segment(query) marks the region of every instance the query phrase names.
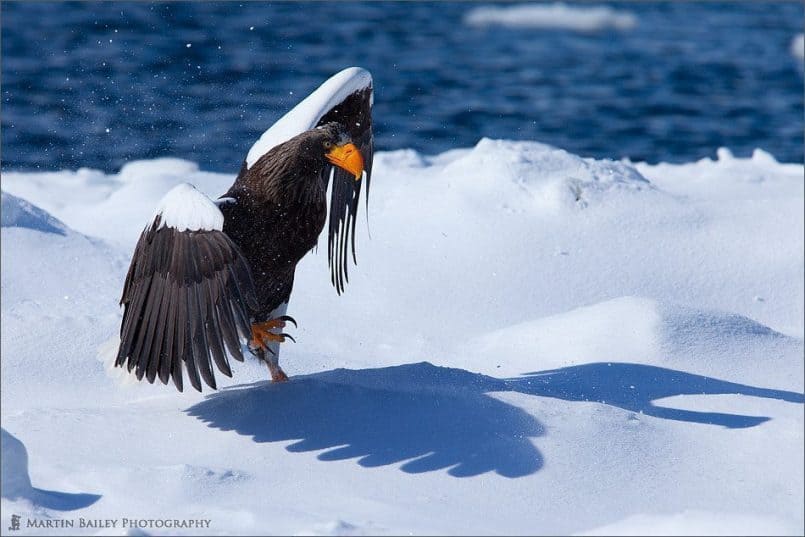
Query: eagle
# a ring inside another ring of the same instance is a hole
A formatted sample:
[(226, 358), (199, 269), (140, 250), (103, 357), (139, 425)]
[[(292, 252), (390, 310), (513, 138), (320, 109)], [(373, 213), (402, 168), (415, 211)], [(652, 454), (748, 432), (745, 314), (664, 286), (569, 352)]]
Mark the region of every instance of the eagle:
[(201, 380), (212, 389), (217, 389), (214, 369), (231, 378), (230, 357), (243, 362), (242, 342), (260, 360), (266, 362), (273, 383), (289, 380), (279, 364), (279, 344), (292, 337), (282, 331), (287, 322), (297, 325), (286, 313), (297, 263), (315, 247), (326, 222), (328, 227), (328, 257), (331, 282), (340, 296), (348, 279), (349, 256), (355, 264), (355, 227), (362, 186), (365, 181), (367, 206), (373, 155), (372, 117), (373, 85), (370, 72), (354, 66), (337, 73), (269, 128), (250, 149), (232, 186), (215, 202), (186, 182), (175, 187), (163, 197), (136, 244), (120, 301), (123, 310), (118, 351), (113, 365), (125, 368), (139, 380), (171, 382), (183, 392), (183, 369), (193, 389), (202, 390)]

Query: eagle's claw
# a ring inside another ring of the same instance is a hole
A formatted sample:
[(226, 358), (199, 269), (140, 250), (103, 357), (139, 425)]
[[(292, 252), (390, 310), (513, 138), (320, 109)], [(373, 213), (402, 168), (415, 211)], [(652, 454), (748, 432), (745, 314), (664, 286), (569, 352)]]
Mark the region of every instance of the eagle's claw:
[[(286, 333), (283, 333), (279, 334), (280, 337), (289, 339), (290, 340), (295, 343), (296, 343), (296, 340), (290, 335)], [(285, 339), (281, 340), (284, 341), (284, 340)]]
[(252, 336), (249, 342), (249, 349), (253, 354), (260, 350), (267, 350), (273, 354), (276, 354), (270, 347), (270, 343), (281, 343), (285, 342), (286, 338), (294, 342), (297, 342), (292, 336), (286, 333), (276, 333), (271, 330), (285, 328), (286, 322), (290, 322), (297, 326), (296, 322), (291, 316), (284, 315), (261, 323), (254, 323), (251, 328)]
[(283, 315), (275, 319), (278, 320), (282, 321), (291, 322), (294, 326), (295, 328), (299, 328), (297, 323), (293, 317), (287, 315)]

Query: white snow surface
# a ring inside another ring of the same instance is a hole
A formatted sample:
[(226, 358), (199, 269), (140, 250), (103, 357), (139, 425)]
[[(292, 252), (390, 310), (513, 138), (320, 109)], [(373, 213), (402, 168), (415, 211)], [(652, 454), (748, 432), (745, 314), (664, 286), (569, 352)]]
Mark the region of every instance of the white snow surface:
[(335, 74), (271, 126), (255, 143), (249, 151), (246, 158), (247, 169), (252, 167), (259, 159), (274, 147), (315, 126), (318, 122), (327, 112), (354, 92), (372, 86), (372, 75), (365, 69), (357, 67), (349, 67)]
[(188, 183), (181, 183), (169, 191), (159, 202), (153, 216), (149, 222), (153, 222), (158, 215), (161, 219), (160, 227), (170, 227), (179, 231), (216, 230), (223, 230), (224, 217), (217, 205), (208, 197), (199, 191), (192, 185)]
[(589, 32), (609, 29), (628, 30), (637, 25), (637, 17), (631, 12), (614, 9), (608, 6), (582, 5), (570, 5), (561, 2), (557, 3), (527, 3), (509, 6), (482, 6), (471, 9), (464, 17), (465, 23), (474, 26), (499, 26), (512, 28), (561, 29), (582, 32)]
[[(26, 520), (76, 521), (74, 528), (46, 530), (51, 534), (249, 534), (344, 535), (379, 534), (803, 534), (803, 250), (803, 165), (779, 163), (765, 151), (739, 159), (724, 148), (715, 158), (684, 164), (649, 164), (583, 158), (540, 143), (482, 139), (476, 146), (429, 157), (410, 150), (377, 153), (370, 204), (371, 241), (361, 224), (357, 239), (358, 263), (341, 298), (330, 286), (324, 247), (300, 262), (288, 313), (299, 321), (295, 344), (284, 344), (281, 362), (292, 381), (272, 386), (261, 364), (233, 362), (234, 379), (218, 375), (224, 390), (179, 394), (170, 386), (117, 386), (96, 358), (97, 348), (120, 330), (119, 296), (133, 245), (158, 202), (177, 183), (190, 182), (213, 199), (227, 190), (235, 175), (200, 171), (194, 163), (175, 159), (130, 162), (116, 175), (85, 169), (52, 173), (4, 173), (2, 236), (2, 528), (9, 528), (11, 514), (21, 515), (21, 535), (44, 532), (25, 526)], [(122, 518), (210, 519), (209, 529), (121, 529)], [(78, 518), (117, 520), (117, 528), (80, 528)]]

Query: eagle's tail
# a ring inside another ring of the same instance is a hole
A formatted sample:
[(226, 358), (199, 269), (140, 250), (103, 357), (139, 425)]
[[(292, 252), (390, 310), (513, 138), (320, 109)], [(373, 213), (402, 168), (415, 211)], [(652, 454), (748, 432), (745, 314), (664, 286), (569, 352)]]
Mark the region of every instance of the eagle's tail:
[(115, 363), (120, 343), (120, 337), (116, 334), (98, 346), (96, 350), (96, 358), (103, 364), (106, 375), (118, 385), (127, 387), (138, 385), (135, 376), (128, 373), (125, 367), (115, 367)]

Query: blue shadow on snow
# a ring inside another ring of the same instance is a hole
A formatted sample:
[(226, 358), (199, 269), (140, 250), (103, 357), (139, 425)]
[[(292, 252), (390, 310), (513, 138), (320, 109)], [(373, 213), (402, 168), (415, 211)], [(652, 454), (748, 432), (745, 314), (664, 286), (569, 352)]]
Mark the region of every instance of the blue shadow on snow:
[(805, 395), (794, 392), (768, 389), (739, 384), (675, 370), (639, 364), (614, 363), (593, 363), (540, 372), (530, 373), (521, 378), (507, 381), (512, 390), (528, 394), (550, 397), (571, 401), (592, 401), (659, 418), (736, 428), (752, 427), (769, 420), (768, 417), (685, 410), (653, 405), (653, 400), (680, 395), (702, 395), (735, 394), (765, 398), (797, 403), (805, 403)]
[(419, 473), (446, 469), (454, 477), (476, 476), (491, 471), (510, 478), (533, 474), (543, 466), (543, 457), (530, 439), (544, 435), (544, 427), (530, 413), (488, 395), (492, 392), (514, 392), (573, 401), (594, 401), (659, 418), (737, 428), (756, 426), (770, 418), (674, 409), (654, 406), (652, 400), (683, 394), (740, 394), (803, 403), (803, 394), (753, 387), (658, 367), (626, 363), (595, 363), (530, 374), (515, 379), (500, 379), (466, 371), (422, 363), (374, 369), (352, 370), (341, 369), (295, 378), (284, 384), (259, 383), (237, 386), (212, 394), (186, 411), (212, 427), (252, 437), (255, 442), (296, 441), (286, 448), (292, 452), (322, 451), (317, 458), (324, 461), (355, 459), (365, 468), (400, 463), (402, 472)]
[(317, 458), (327, 461), (357, 458), (362, 467), (375, 467), (404, 462), (401, 469), (410, 474), (449, 468), (448, 473), (456, 477), (473, 476), (493, 471), (510, 478), (535, 473), (542, 465), (542, 457), (529, 438), (543, 435), (543, 427), (527, 412), (488, 396), (486, 392), (506, 389), (503, 381), (457, 369), (440, 368), (426, 363), (376, 369), (337, 370), (295, 378), (283, 384), (260, 383), (235, 387), (213, 394), (187, 411), (213, 427), (253, 437), (255, 442), (297, 441), (286, 448), (292, 452), (326, 450)]
[(101, 497), (100, 495), (85, 493), (70, 493), (40, 489), (32, 486), (28, 469), (28, 454), (25, 445), (17, 438), (2, 427), (1, 431), (0, 446), (2, 450), (2, 487), (2, 498), (13, 500), (25, 499), (37, 506), (53, 510), (68, 511), (83, 509), (97, 502)]
[(100, 495), (85, 493), (70, 493), (46, 490), (34, 488), (31, 494), (27, 499), (38, 506), (53, 510), (66, 511), (71, 511), (86, 508), (98, 501), (101, 497)]

